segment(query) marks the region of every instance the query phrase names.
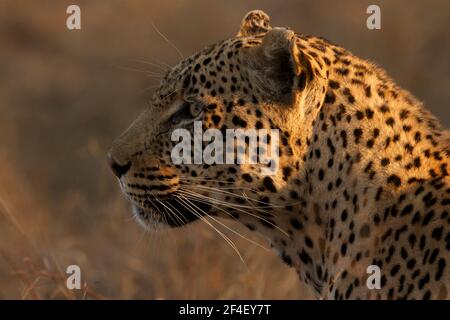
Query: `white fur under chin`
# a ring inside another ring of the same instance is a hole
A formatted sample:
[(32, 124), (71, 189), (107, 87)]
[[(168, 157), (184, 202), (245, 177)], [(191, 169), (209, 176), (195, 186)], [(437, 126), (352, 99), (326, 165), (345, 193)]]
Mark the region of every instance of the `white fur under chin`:
[(133, 216), (138, 224), (148, 232), (158, 232), (167, 229), (168, 225), (162, 221), (161, 222), (162, 216), (152, 210), (144, 212), (142, 208), (137, 207), (136, 205), (132, 205)]

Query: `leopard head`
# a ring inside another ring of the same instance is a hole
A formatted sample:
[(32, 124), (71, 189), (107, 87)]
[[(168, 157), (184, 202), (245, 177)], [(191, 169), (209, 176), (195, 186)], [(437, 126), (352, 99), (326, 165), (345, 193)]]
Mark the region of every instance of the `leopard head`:
[[(123, 192), (131, 203), (136, 217), (141, 224), (149, 228), (168, 226), (177, 227), (206, 216), (230, 217), (239, 220), (251, 228), (260, 222), (271, 228), (276, 226), (277, 217), (272, 209), (281, 202), (285, 193), (288, 179), (301, 165), (298, 156), (297, 137), (309, 116), (317, 112), (324, 99), (327, 82), (326, 75), (317, 61), (299, 46), (295, 33), (289, 29), (270, 27), (268, 15), (261, 11), (251, 11), (243, 19), (240, 30), (235, 37), (216, 43), (185, 59), (168, 71), (152, 98), (148, 107), (113, 144), (108, 154), (109, 165), (118, 179)], [(250, 137), (245, 137), (231, 147), (226, 144), (229, 130), (239, 130), (247, 132), (257, 132), (257, 146), (253, 149)], [(236, 164), (237, 156), (231, 156), (232, 164), (224, 159), (231, 153), (236, 155), (240, 152), (251, 158), (251, 154), (268, 154), (270, 149), (274, 151), (269, 161), (261, 161), (261, 156), (251, 161)], [(181, 141), (187, 146), (192, 146), (188, 156), (189, 160), (182, 163), (173, 160), (179, 149)], [(200, 145), (204, 156), (196, 157), (194, 148), (200, 146), (195, 140), (198, 135), (200, 129), (204, 135)], [(215, 162), (205, 161), (205, 152), (214, 158)], [(207, 147), (216, 142), (214, 152)], [(267, 175), (266, 168), (276, 168)], [(220, 156), (224, 163), (219, 163)]]

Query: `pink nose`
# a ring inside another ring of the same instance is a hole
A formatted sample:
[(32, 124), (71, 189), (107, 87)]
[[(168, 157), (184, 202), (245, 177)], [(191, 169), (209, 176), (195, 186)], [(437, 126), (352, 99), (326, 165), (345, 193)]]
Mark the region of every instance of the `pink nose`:
[(124, 165), (120, 165), (113, 157), (109, 152), (107, 155), (107, 160), (108, 164), (115, 175), (119, 178), (123, 175), (127, 173), (131, 167), (131, 163), (130, 161), (128, 162)]

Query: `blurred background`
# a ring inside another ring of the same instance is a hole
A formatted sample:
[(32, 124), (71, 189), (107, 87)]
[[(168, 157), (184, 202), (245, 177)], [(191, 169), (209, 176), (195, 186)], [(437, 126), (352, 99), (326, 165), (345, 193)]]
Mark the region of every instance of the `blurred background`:
[[(111, 142), (144, 108), (158, 82), (161, 66), (176, 64), (180, 58), (176, 51), (159, 33), (163, 34), (186, 56), (216, 41), (234, 36), (245, 13), (253, 9), (263, 9), (272, 17), (272, 26), (288, 26), (299, 32), (322, 36), (385, 68), (398, 84), (412, 92), (448, 127), (450, 123), (450, 27), (450, 2), (445, 0), (383, 1), (237, 1), (180, 0), (150, 1), (92, 0), (88, 1), (0, 0), (0, 299), (92, 298), (141, 299), (197, 298), (212, 299), (238, 298), (297, 299), (312, 298), (310, 291), (298, 282), (295, 272), (284, 265), (272, 251), (263, 249), (223, 230), (236, 244), (243, 257), (244, 264), (233, 249), (206, 225), (201, 223), (159, 235), (147, 234), (134, 223), (127, 204), (105, 162), (105, 154)], [(83, 289), (71, 292), (65, 288), (65, 268), (72, 263), (81, 266)], [(69, 32), (66, 27), (66, 7), (77, 3), (81, 8), (82, 30)], [(366, 9), (371, 3), (381, 6), (381, 31), (371, 31), (366, 28)], [(235, 224), (227, 223), (239, 232), (267, 247), (267, 243)]]

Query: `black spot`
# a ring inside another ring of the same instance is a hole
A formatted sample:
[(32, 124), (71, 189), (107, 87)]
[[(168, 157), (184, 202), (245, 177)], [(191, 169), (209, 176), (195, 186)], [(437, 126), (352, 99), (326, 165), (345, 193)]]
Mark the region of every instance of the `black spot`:
[(365, 110), (366, 115), (368, 119), (372, 119), (373, 117), (374, 111), (372, 109), (368, 108)]
[(237, 172), (237, 171), (235, 167), (229, 167), (228, 170), (229, 173), (234, 174)]
[(233, 116), (232, 120), (233, 124), (237, 125), (238, 126), (246, 128), (245, 127), (247, 126), (247, 122), (239, 117), (235, 115), (236, 116)]
[(414, 166), (418, 168), (422, 165), (421, 164), (420, 157), (416, 157), (414, 160)]
[(385, 275), (384, 274), (381, 278), (380, 284), (382, 288), (383, 286), (384, 288), (385, 283), (386, 285), (387, 280)]
[(318, 159), (322, 156), (321, 155), (320, 149), (315, 149), (315, 154)]
[(417, 131), (414, 136), (414, 140), (417, 142), (420, 142), (421, 140), (421, 133), (418, 131)]
[(268, 190), (272, 192), (276, 192), (277, 190), (273, 183), (273, 180), (269, 177), (265, 177), (263, 180), (263, 184)]
[(303, 228), (303, 224), (300, 222), (295, 218), (291, 218), (290, 222), (291, 224), (295, 229), (300, 230)]
[(245, 225), (249, 230), (254, 231), (256, 229), (255, 226), (254, 226), (250, 224), (245, 224)]
[(358, 144), (362, 135), (362, 129), (358, 128), (356, 128), (355, 130), (354, 128), (355, 143), (357, 143)]
[(292, 170), (292, 168), (288, 167), (284, 167), (283, 170), (283, 179), (285, 180), (290, 177)]
[(341, 219), (342, 221), (346, 221), (348, 216), (348, 214), (347, 210), (344, 209), (341, 214)]
[(433, 229), (432, 233), (432, 237), (437, 240), (439, 241), (441, 239), (443, 231), (443, 226), (439, 227), (435, 227), (437, 228)]
[(324, 173), (323, 169), (320, 169), (318, 173), (318, 176), (319, 180), (323, 180), (324, 178)]
[(203, 60), (203, 65), (206, 65), (210, 63), (211, 59), (210, 57), (207, 58)]
[(285, 262), (287, 265), (292, 266), (292, 260), (290, 256), (288, 255), (283, 251), (281, 255), (281, 257), (284, 263)]
[(391, 116), (390, 119), (389, 117), (386, 121), (386, 124), (392, 127), (394, 125), (395, 121)]
[(325, 97), (325, 101), (323, 102), (331, 104), (335, 102), (335, 96), (333, 92), (328, 92)]
[(350, 284), (346, 291), (345, 295), (345, 299), (349, 299), (351, 295), (353, 288), (353, 284)]
[(378, 187), (375, 198), (377, 202), (378, 201), (379, 201), (381, 197), (383, 190), (383, 188), (382, 187)]
[(298, 199), (298, 193), (295, 191), (291, 190), (290, 193), (290, 197), (293, 199)]
[(304, 264), (307, 264), (312, 262), (312, 260), (308, 253), (303, 249), (302, 252), (299, 253), (299, 256), (301, 260)]
[(414, 267), (416, 263), (416, 260), (414, 259), (410, 259), (407, 263), (407, 268), (410, 270), (412, 270)]
[(340, 134), (343, 141), (343, 147), (346, 148), (347, 146), (347, 134), (345, 130), (342, 130)]
[(379, 108), (382, 113), (385, 113), (390, 111), (389, 107), (385, 104), (381, 105), (383, 106), (379, 106), (381, 107)]
[(422, 299), (425, 300), (429, 300), (431, 296), (431, 291), (429, 290), (427, 290), (423, 296)]
[(391, 175), (387, 178), (387, 182), (391, 184), (393, 184), (397, 187), (399, 187), (401, 184), (401, 180), (397, 175), (393, 174)]
[(439, 253), (439, 249), (435, 248), (430, 255), (429, 260), (428, 258), (428, 263), (431, 264), (433, 264), (435, 261)]
[(400, 270), (400, 266), (401, 265), (397, 264), (393, 266), (390, 272), (391, 277), (392, 276), (395, 276), (398, 272)]
[(428, 272), (424, 277), (419, 280), (419, 283), (418, 288), (421, 289), (429, 282), (430, 278), (430, 276)]
[(307, 236), (305, 238), (305, 243), (309, 248), (313, 248), (313, 243), (311, 239)]
[(344, 76), (348, 75), (349, 71), (349, 69), (345, 68), (337, 68), (335, 69), (337, 73)]
[(362, 120), (364, 117), (364, 113), (360, 111), (357, 111), (356, 113), (356, 117), (358, 120)]
[(440, 258), (438, 262), (438, 271), (435, 276), (435, 280), (437, 281), (440, 280), (443, 274), (444, 268), (445, 270), (446, 263), (444, 258)]
[(405, 206), (401, 212), (400, 216), (403, 216), (411, 213), (413, 209), (413, 205), (412, 204), (408, 204), (410, 205)]
[(423, 219), (422, 224), (424, 226), (428, 224), (430, 222), (434, 215), (434, 211), (432, 210), (428, 212)]
[(341, 253), (344, 257), (346, 255), (347, 249), (347, 244), (345, 243), (344, 242), (341, 246)]
[(404, 109), (400, 112), (400, 119), (404, 120), (405, 119), (408, 117), (409, 111)]
[(374, 128), (373, 131), (373, 137), (376, 138), (379, 136), (380, 130), (378, 128)]
[(333, 80), (329, 80), (329, 86), (334, 89), (338, 89), (340, 87), (339, 83)]
[(212, 118), (213, 123), (216, 125), (218, 125), (221, 119), (221, 117), (217, 115), (213, 115)]
[(327, 145), (330, 150), (331, 153), (334, 154), (335, 154), (335, 148), (331, 140), (330, 139), (329, 137), (327, 140)]

